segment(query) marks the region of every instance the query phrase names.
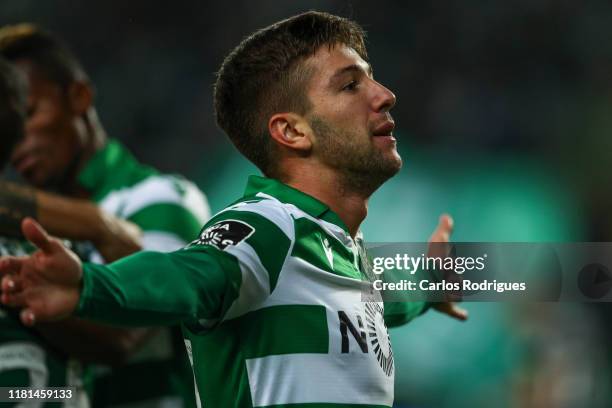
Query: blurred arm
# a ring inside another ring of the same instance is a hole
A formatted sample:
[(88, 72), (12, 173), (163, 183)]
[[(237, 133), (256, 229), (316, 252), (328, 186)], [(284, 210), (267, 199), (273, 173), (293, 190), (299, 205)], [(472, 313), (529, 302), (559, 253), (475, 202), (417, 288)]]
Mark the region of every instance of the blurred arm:
[(71, 199), (40, 191), (36, 191), (37, 210), (37, 220), (53, 235), (79, 241), (91, 241), (107, 262), (111, 262), (138, 251), (142, 249), (140, 241), (141, 231), (136, 225), (106, 213), (94, 204), (86, 200)]
[(4, 181), (0, 181), (0, 235), (22, 238), (20, 227), (21, 221), (26, 217), (32, 217), (38, 220), (52, 235), (73, 240), (92, 242), (106, 261), (110, 262), (140, 250), (141, 231), (137, 226), (129, 222), (117, 218), (104, 212), (94, 204), (86, 200), (67, 198)]

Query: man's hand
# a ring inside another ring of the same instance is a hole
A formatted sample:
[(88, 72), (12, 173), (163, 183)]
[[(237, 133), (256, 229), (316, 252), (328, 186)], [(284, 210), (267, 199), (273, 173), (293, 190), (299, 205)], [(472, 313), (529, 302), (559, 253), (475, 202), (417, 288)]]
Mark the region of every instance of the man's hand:
[[(453, 220), (448, 214), (442, 214), (439, 219), (439, 224), (429, 240), (428, 257), (445, 257), (449, 255), (449, 245), (448, 245), (453, 228)], [(442, 313), (459, 320), (464, 321), (468, 319), (468, 311), (457, 306), (455, 302), (451, 301), (450, 298), (444, 302), (434, 303), (433, 308)]]
[(37, 321), (50, 321), (64, 318), (73, 313), (79, 303), (82, 275), (82, 265), (77, 256), (62, 245), (60, 241), (49, 236), (45, 230), (35, 221), (29, 217), (22, 221), (22, 231), (24, 236), (39, 249), (29, 256), (21, 257), (0, 257), (0, 275), (2, 276), (0, 301), (5, 305), (23, 308), (20, 315), (22, 322), (28, 326), (32, 326)]

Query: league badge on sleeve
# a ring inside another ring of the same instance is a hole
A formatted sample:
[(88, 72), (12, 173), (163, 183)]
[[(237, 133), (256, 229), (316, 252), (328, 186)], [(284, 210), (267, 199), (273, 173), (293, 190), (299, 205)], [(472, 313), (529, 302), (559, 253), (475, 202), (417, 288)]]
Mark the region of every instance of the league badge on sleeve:
[(222, 220), (208, 227), (201, 232), (199, 238), (189, 244), (188, 248), (197, 245), (208, 245), (213, 246), (219, 250), (223, 250), (227, 247), (236, 245), (251, 236), (256, 231), (253, 227), (242, 221), (234, 220)]

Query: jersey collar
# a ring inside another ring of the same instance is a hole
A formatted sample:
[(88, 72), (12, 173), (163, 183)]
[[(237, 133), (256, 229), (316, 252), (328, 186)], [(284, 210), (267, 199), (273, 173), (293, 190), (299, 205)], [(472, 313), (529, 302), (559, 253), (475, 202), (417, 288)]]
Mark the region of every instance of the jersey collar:
[(346, 234), (350, 236), (348, 228), (338, 215), (325, 204), (317, 199), (303, 192), (274, 179), (259, 176), (251, 175), (248, 180), (244, 196), (247, 197), (254, 196), (260, 192), (270, 195), (282, 202), (288, 204), (292, 204), (313, 217), (329, 222), (343, 229)]
[(119, 188), (131, 185), (155, 173), (153, 169), (140, 164), (124, 146), (117, 141), (112, 139), (107, 141), (104, 147), (96, 152), (86, 164), (79, 174), (78, 179), (79, 184), (90, 192), (94, 201), (100, 200), (110, 192)]

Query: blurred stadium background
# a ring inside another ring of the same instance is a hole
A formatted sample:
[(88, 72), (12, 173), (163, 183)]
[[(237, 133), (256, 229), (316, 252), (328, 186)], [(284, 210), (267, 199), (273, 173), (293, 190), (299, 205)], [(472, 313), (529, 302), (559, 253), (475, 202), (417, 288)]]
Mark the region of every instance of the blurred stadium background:
[[(394, 112), (405, 169), (374, 196), (364, 230), (369, 241), (424, 241), (433, 229), (440, 213), (446, 211), (455, 216), (455, 241), (612, 241), (612, 173), (609, 168), (612, 148), (612, 3), (603, 0), (584, 2), (553, 0), (392, 2), (388, 1), (190, 1), (156, 2), (3, 0), (0, 4), (0, 25), (30, 20), (53, 31), (66, 40), (81, 59), (97, 87), (97, 108), (110, 136), (124, 141), (139, 159), (166, 171), (181, 173), (199, 183), (216, 211), (242, 193), (246, 176), (257, 171), (238, 155), (214, 123), (211, 96), (214, 73), (227, 51), (253, 30), (301, 11), (319, 9), (354, 18), (369, 31), (369, 51), (377, 79), (394, 91), (399, 99)], [(466, 305), (472, 316), (466, 325), (432, 314), (392, 333), (396, 363), (396, 403), (398, 407), (611, 407), (610, 367), (611, 309), (605, 305), (555, 304), (521, 305), (483, 303)]]

